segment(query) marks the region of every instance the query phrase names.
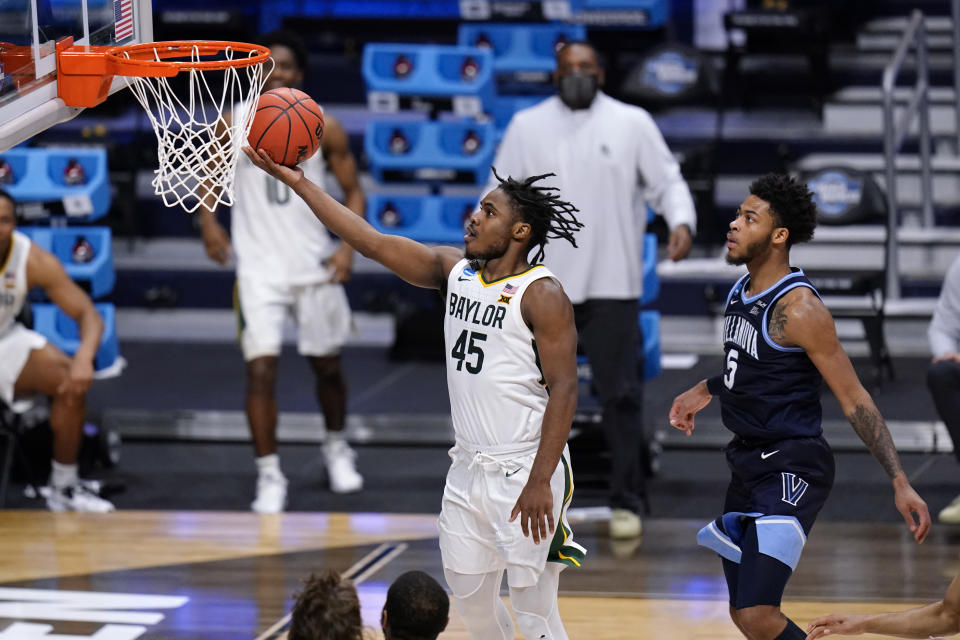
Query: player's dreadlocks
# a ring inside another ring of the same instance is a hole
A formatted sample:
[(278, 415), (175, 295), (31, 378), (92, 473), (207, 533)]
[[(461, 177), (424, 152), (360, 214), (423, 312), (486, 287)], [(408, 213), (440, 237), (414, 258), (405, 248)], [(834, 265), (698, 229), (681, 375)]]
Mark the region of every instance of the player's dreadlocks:
[(573, 214), (579, 211), (572, 203), (561, 200), (557, 188), (533, 185), (538, 181), (556, 174), (550, 173), (529, 177), (521, 181), (508, 176), (505, 180), (499, 176), (495, 168), (491, 166), (494, 175), (499, 182), (499, 189), (508, 196), (522, 220), (531, 225), (530, 247), (539, 246), (537, 251), (530, 263), (537, 264), (544, 258), (544, 247), (549, 239), (561, 238), (578, 247), (573, 233), (584, 226)]

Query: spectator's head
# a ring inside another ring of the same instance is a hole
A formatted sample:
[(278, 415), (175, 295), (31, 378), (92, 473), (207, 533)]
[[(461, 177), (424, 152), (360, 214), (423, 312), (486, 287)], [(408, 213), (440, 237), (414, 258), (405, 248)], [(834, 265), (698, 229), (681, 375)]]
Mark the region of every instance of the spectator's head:
[(556, 69), (554, 73), (554, 81), (560, 98), (566, 106), (573, 110), (586, 109), (591, 105), (598, 90), (604, 84), (605, 76), (603, 66), (595, 48), (590, 43), (583, 41), (571, 41), (558, 48), (556, 55)]
[[(4, 249), (8, 244), (16, 224), (16, 202), (7, 190), (0, 189), (0, 250)], [(0, 254), (0, 263), (4, 257)]]
[(308, 52), (302, 39), (295, 33), (285, 30), (277, 30), (262, 35), (259, 39), (259, 43), (269, 48), (275, 64), (273, 70), (265, 84), (264, 91), (288, 87), (294, 88), (300, 86), (306, 73), (308, 61)]
[(485, 195), (481, 201), (481, 208), (471, 216), (467, 226), (466, 257), (472, 260), (487, 260), (499, 258), (506, 254), (512, 242), (523, 244), (523, 256), (527, 255), (534, 247), (538, 249), (531, 262), (535, 264), (543, 258), (545, 245), (550, 238), (562, 238), (576, 246), (574, 234), (582, 225), (573, 214), (579, 210), (568, 202), (561, 200), (557, 188), (537, 185), (538, 181), (555, 174), (546, 174), (515, 181), (511, 176), (503, 180), (492, 167), (500, 186)]
[(303, 589), (296, 597), (296, 601), (293, 607), (288, 635), (288, 640), (360, 640), (362, 636), (362, 624), (359, 601), (355, 587), (351, 581), (340, 577), (339, 573), (331, 569), (325, 569), (317, 574), (312, 574), (305, 580)]
[(446, 628), (449, 618), (449, 599), (445, 591), (432, 577), (421, 571), (409, 571), (397, 578), (389, 588), (381, 619), (385, 640), (434, 640)]
[(816, 206), (813, 200), (813, 194), (806, 185), (785, 174), (768, 173), (754, 181), (750, 186), (750, 194), (739, 207), (737, 218), (731, 223), (728, 238), (734, 244), (729, 247), (726, 259), (730, 264), (746, 264), (774, 250), (788, 251), (792, 245), (812, 240), (816, 224)]

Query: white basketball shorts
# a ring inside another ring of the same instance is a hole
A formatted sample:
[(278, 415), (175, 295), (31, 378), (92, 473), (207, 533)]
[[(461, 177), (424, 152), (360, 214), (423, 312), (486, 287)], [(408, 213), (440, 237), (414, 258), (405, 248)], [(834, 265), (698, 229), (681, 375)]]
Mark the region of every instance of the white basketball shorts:
[(280, 355), (285, 321), (289, 316), (296, 323), (298, 334), (298, 352), (305, 356), (335, 356), (345, 343), (351, 330), (351, 311), (342, 285), (326, 283), (295, 285), (269, 282), (238, 276), (235, 304), (240, 342), (245, 360), (249, 361), (259, 357)]
[(0, 336), (0, 397), (8, 404), (12, 403), (14, 396), (14, 387), (29, 357), (32, 350), (44, 348), (48, 340), (42, 335), (27, 328), (16, 322), (7, 332)]
[(573, 535), (565, 516), (573, 492), (573, 480), (566, 447), (551, 480), (555, 534), (536, 545), (531, 537), (523, 535), (519, 517), (510, 523), (510, 514), (528, 478), (536, 453), (535, 447), (520, 453), (482, 448), (459, 443), (450, 450), (452, 463), (447, 476), (438, 524), (440, 549), (444, 568), (458, 573), (477, 574), (506, 569), (509, 586), (519, 588), (535, 586), (548, 560), (579, 567), (586, 551), (573, 541)]

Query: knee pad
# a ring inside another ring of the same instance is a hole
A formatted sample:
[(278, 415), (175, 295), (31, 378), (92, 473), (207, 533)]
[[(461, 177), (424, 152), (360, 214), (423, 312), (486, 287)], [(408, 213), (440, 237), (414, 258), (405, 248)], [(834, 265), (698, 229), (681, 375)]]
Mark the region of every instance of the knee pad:
[(500, 571), (483, 574), (463, 574), (444, 569), (445, 578), (452, 594), (455, 607), (472, 637), (495, 640), (499, 638), (506, 640), (514, 637), (513, 625), (508, 611), (498, 596), (502, 575)]
[(511, 603), (515, 616), (518, 628), (524, 637), (530, 639), (553, 638), (548, 619), (557, 605), (556, 594), (542, 592), (535, 587), (511, 589)]
[(465, 600), (478, 593), (483, 585), (487, 574), (464, 574), (444, 569), (444, 573), (447, 584), (454, 598)]

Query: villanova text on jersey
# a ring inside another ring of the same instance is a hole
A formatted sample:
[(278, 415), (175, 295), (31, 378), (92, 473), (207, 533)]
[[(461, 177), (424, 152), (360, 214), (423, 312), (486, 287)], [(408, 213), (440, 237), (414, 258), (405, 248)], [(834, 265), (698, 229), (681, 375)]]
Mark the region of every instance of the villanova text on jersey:
[(728, 343), (732, 343), (736, 345), (743, 351), (747, 352), (755, 359), (759, 359), (757, 352), (757, 337), (758, 333), (757, 328), (739, 316), (735, 315), (727, 315), (724, 319), (724, 325), (723, 334), (724, 344)]
[(807, 287), (820, 296), (800, 269), (793, 268), (792, 272), (764, 291), (748, 296), (749, 275), (744, 276), (732, 287), (725, 310), (723, 333), (725, 357), (723, 380), (724, 384), (720, 394), (722, 420), (725, 427), (747, 440), (772, 441), (786, 438), (818, 436), (821, 432), (821, 416), (820, 393), (822, 377), (802, 348), (780, 346), (769, 336), (768, 325), (773, 310), (781, 297), (797, 287)]

